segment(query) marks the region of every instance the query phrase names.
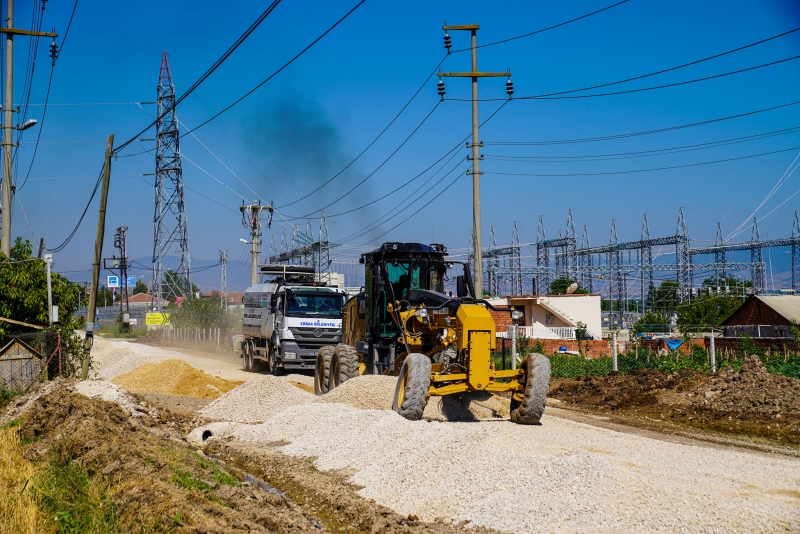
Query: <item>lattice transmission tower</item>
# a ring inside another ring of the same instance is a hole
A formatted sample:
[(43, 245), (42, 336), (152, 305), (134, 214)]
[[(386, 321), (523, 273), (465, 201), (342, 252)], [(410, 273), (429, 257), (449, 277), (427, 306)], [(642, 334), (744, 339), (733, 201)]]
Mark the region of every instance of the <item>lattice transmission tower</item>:
[[(188, 242), (187, 221), (184, 198), (184, 189), (179, 141), (178, 122), (174, 108), (175, 92), (166, 52), (163, 52), (159, 78), (157, 105), (159, 119), (156, 124), (156, 163), (155, 196), (153, 267), (153, 295), (157, 309), (162, 310), (164, 301), (180, 296), (191, 297), (192, 289), (190, 274), (190, 258)], [(163, 263), (170, 254), (178, 256), (178, 267), (168, 272)]]

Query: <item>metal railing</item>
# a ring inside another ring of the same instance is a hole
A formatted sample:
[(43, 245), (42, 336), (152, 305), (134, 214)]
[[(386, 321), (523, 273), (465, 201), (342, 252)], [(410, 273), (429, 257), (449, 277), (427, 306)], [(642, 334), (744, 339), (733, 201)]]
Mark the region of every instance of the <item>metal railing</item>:
[[(533, 326), (518, 326), (518, 335), (524, 337), (535, 339), (564, 339), (575, 340), (575, 327), (548, 327), (541, 325), (535, 325)], [(509, 339), (508, 332), (497, 331), (497, 338)]]

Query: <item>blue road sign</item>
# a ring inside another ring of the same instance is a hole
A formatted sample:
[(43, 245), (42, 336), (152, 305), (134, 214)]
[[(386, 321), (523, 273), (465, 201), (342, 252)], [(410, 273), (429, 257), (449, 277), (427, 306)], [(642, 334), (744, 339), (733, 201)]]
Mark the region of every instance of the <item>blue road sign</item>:
[(115, 288), (120, 287), (120, 281), (118, 276), (110, 275), (107, 278), (107, 287), (111, 288)]
[(127, 279), (127, 284), (129, 288), (131, 288), (136, 285), (136, 277), (135, 275), (133, 276), (128, 276)]

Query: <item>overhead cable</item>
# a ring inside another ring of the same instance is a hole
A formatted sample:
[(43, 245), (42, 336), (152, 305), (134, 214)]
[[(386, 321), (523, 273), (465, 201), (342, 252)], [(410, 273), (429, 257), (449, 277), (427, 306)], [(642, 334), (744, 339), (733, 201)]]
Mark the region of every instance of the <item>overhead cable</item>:
[(170, 113), (184, 100), (193, 92), (225, 62), (235, 51), (258, 27), (274, 10), (282, 0), (274, 0), (267, 8), (251, 25), (229, 48), (202, 76), (185, 92), (178, 98), (174, 102), (169, 108), (165, 110), (150, 124), (128, 140), (117, 147), (114, 151), (115, 154), (122, 150), (146, 132), (165, 116)]
[(276, 207), (279, 209), (293, 205), (311, 196), (329, 184), (349, 168), (375, 144), (409, 106), (431, 78), (438, 70), (447, 57), (446, 54), (442, 59), (426, 78), (417, 90), (400, 110), (381, 132), (351, 161), (341, 170), (332, 177), (312, 191), (301, 197), (289, 203)]
[(705, 125), (749, 116), (792, 106), (800, 104), (800, 100), (784, 104), (728, 116), (719, 118), (681, 125), (662, 128), (638, 132), (596, 137), (558, 140), (509, 142), (505, 141), (488, 141), (484, 143), (486, 145), (527, 146), (537, 146), (580, 143), (595, 142), (613, 140), (662, 133)]
[[(649, 87), (604, 93), (597, 93), (585, 95), (568, 95), (568, 93), (586, 90), (585, 88), (539, 95), (517, 97), (513, 100), (546, 100), (579, 99), (612, 96), (657, 90), (706, 81), (734, 75), (772, 66), (799, 59), (800, 55), (796, 55), (790, 57), (746, 68), (705, 77), (695, 79)], [(458, 98), (447, 98), (444, 100), (472, 102), (472, 99)], [(505, 100), (504, 98), (484, 98), (477, 101), (492, 101)], [(605, 85), (612, 85), (616, 83), (624, 83), (621, 81)]]
[(800, 149), (800, 145), (796, 147), (750, 155), (712, 161), (688, 164), (656, 168), (606, 172), (584, 173), (546, 174), (527, 173), (491, 172), (483, 172), (486, 174), (516, 176), (545, 177), (571, 177), (612, 175), (651, 172), (708, 165), (726, 162), (735, 161), (771, 155)]
[(595, 161), (627, 159), (656, 156), (709, 149), (779, 136), (800, 131), (800, 126), (799, 126), (758, 134), (722, 140), (675, 147), (642, 151), (605, 154), (570, 156), (523, 156), (486, 154), (484, 158), (499, 160), (528, 160), (539, 163), (546, 162), (567, 163), (587, 161)]
[[(603, 12), (628, 2), (630, 0), (623, 0), (619, 2), (586, 14), (554, 25), (521, 35), (481, 45), (480, 45), (475, 48), (482, 48), (497, 45), (516, 40), (531, 36), (551, 30), (592, 16)], [(470, 48), (466, 48), (462, 49), (454, 50), (453, 53), (463, 52), (472, 50)]]
[(268, 77), (238, 99), (216, 114), (191, 130), (181, 135), (182, 137), (202, 127), (215, 119), (233, 107), (246, 98), (290, 65), (334, 29), (364, 3), (367, 0), (361, 0), (360, 2), (306, 47), (277, 70)]

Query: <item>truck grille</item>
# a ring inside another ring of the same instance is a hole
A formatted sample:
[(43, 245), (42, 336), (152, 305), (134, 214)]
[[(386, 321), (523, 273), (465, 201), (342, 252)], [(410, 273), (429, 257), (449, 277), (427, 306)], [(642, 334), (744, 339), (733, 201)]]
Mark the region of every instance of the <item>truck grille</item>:
[(296, 327), (290, 327), (289, 329), (292, 333), (298, 346), (302, 348), (319, 347), (326, 345), (333, 345), (338, 344), (341, 333), (341, 330), (334, 328), (297, 327)]

